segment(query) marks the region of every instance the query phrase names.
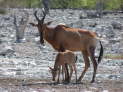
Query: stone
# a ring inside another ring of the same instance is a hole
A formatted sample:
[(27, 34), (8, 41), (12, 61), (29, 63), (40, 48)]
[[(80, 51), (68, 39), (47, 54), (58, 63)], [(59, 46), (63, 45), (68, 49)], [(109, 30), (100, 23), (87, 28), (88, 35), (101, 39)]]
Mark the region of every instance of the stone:
[(12, 47), (10, 46), (4, 45), (6, 46), (0, 46), (0, 48), (2, 48), (0, 52), (0, 55), (3, 56), (9, 56), (13, 55), (15, 51), (14, 51)]
[(94, 12), (90, 11), (89, 12), (85, 12), (87, 13), (87, 17), (90, 18), (98, 18), (99, 16), (97, 12), (93, 11)]
[(115, 30), (116, 29), (122, 30), (123, 26), (120, 22), (114, 21), (112, 21), (111, 24)]

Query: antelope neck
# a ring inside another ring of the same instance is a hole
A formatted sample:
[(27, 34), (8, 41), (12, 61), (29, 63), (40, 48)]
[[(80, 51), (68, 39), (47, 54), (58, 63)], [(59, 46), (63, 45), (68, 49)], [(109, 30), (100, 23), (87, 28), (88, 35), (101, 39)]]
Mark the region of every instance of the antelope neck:
[(53, 39), (54, 35), (53, 29), (55, 28), (52, 28), (46, 27), (45, 31), (43, 32), (44, 38), (48, 41)]

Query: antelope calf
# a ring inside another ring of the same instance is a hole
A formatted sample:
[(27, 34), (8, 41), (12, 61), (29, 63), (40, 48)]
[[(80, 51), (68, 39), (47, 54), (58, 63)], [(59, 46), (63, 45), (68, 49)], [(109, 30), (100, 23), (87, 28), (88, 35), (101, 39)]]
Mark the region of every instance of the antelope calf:
[(56, 76), (58, 75), (57, 83), (58, 82), (59, 84), (59, 80), (61, 69), (62, 67), (62, 75), (64, 81), (64, 72), (65, 74), (65, 80), (67, 76), (68, 77), (65, 65), (66, 64), (69, 66), (70, 70), (70, 74), (69, 81), (70, 81), (74, 70), (75, 72), (76, 82), (77, 80), (77, 75), (76, 64), (75, 64), (77, 59), (76, 55), (71, 51), (66, 50), (65, 52), (59, 52), (57, 56), (56, 55), (55, 65), (54, 63), (54, 68), (49, 67), (51, 71), (52, 75), (52, 77), (53, 79), (51, 80), (55, 81)]
[[(50, 44), (51, 44), (54, 49), (60, 52), (62, 52), (66, 50), (75, 51), (81, 51), (83, 55), (83, 58), (85, 63), (85, 67), (78, 80), (78, 82), (81, 82), (82, 79), (90, 66), (90, 60), (91, 59), (93, 66), (94, 70), (93, 71), (93, 76), (91, 82), (94, 82), (95, 80), (96, 73), (99, 62), (100, 63), (103, 56), (103, 47), (101, 41), (101, 40), (97, 35), (96, 33), (88, 30), (76, 28), (72, 28), (64, 25), (58, 25), (55, 27), (49, 27), (48, 24), (49, 26), (52, 22), (51, 21), (46, 23), (44, 23), (44, 20), (46, 16), (46, 14), (43, 10), (43, 14), (44, 14), (42, 19), (39, 19), (37, 16), (37, 11), (35, 11), (34, 15), (36, 19), (38, 22), (38, 24), (33, 23), (29, 23), (33, 26), (37, 27), (40, 35), (40, 43), (43, 44), (44, 44), (44, 40), (45, 40)], [(98, 60), (96, 60), (94, 54), (95, 54), (95, 50), (97, 46), (98, 41), (100, 43), (100, 47), (101, 47), (99, 55)], [(90, 57), (90, 59), (88, 58)]]

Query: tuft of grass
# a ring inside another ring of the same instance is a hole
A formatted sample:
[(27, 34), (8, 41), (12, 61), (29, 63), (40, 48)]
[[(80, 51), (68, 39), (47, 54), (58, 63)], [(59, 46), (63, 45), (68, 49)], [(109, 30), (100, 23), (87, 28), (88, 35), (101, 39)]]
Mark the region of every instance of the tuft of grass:
[(123, 54), (106, 54), (105, 53), (104, 58), (111, 59), (123, 59)]

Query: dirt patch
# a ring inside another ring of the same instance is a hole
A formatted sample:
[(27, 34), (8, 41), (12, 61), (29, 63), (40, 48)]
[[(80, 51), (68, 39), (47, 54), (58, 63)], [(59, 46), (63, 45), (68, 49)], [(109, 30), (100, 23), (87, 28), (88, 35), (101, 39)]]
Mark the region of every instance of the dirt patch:
[(0, 88), (2, 91), (0, 92), (7, 92), (5, 91), (10, 92), (122, 92), (123, 90), (123, 81), (118, 81), (114, 80), (110, 81), (108, 80), (104, 80), (100, 82), (90, 83), (87, 81), (83, 81), (83, 83), (77, 84), (73, 83), (65, 84), (57, 84), (53, 82), (52, 82), (49, 80), (42, 80), (30, 79), (26, 80), (14, 79), (8, 79), (10, 78), (6, 79), (2, 78), (0, 80)]

